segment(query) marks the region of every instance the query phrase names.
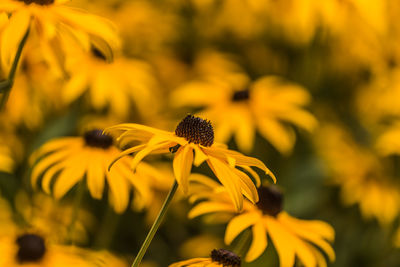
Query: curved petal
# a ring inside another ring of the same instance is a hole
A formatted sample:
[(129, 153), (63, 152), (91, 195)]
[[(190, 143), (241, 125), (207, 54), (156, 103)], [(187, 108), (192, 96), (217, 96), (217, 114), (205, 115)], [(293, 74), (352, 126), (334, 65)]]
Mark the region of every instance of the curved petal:
[(257, 222), (252, 228), (252, 234), (253, 232), (252, 239), (253, 237), (252, 242), (248, 251), (245, 258), (246, 262), (250, 262), (255, 260), (256, 259), (264, 252), (267, 247), (267, 233), (262, 222)]
[(173, 162), (173, 168), (174, 174), (178, 183), (182, 188), (185, 195), (188, 193), (189, 187), (189, 178), (188, 180), (191, 170), (191, 169), (193, 162), (193, 150), (191, 146), (187, 145), (186, 146), (180, 147), (178, 151), (176, 153)]
[(225, 244), (230, 245), (235, 238), (242, 232), (247, 228), (255, 224), (260, 221), (261, 217), (260, 213), (256, 212), (246, 212), (235, 217), (231, 220), (227, 226), (225, 233), (225, 237), (224, 240)]
[(206, 202), (202, 202), (198, 204), (193, 208), (192, 208), (188, 214), (188, 218), (192, 219), (193, 218), (210, 213), (218, 212), (235, 213), (236, 211), (235, 207), (230, 203), (224, 203)]

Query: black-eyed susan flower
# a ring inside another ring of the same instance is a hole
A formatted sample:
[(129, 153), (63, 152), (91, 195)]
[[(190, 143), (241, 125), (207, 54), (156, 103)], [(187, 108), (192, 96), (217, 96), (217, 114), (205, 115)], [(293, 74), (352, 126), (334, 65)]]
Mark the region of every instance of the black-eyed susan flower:
[[(256, 259), (264, 252), (267, 247), (267, 236), (269, 236), (277, 251), (280, 261), (280, 267), (290, 267), (294, 266), (296, 256), (306, 267), (313, 266), (326, 266), (326, 261), (319, 249), (325, 252), (331, 261), (335, 261), (335, 254), (331, 246), (328, 241), (333, 241), (334, 237), (334, 229), (328, 224), (321, 221), (308, 221), (295, 218), (291, 216), (283, 210), (283, 194), (274, 186), (263, 186), (258, 189), (260, 201), (255, 205), (246, 200), (243, 210), (240, 214), (236, 214), (233, 205), (231, 204), (225, 191), (220, 187), (215, 188), (215, 185), (206, 181), (210, 195), (200, 195), (200, 199), (205, 199), (205, 201), (200, 202), (190, 211), (189, 216), (191, 218), (206, 214), (215, 213), (226, 213), (232, 216), (227, 226), (225, 234), (225, 243), (228, 245), (242, 232), (249, 228), (251, 229), (252, 237), (251, 244), (245, 258), (248, 263)], [(205, 182), (197, 180), (196, 182)]]
[(224, 249), (213, 249), (209, 258), (196, 258), (179, 262), (169, 265), (169, 267), (241, 267), (241, 260), (239, 256), (232, 252), (228, 250)]
[(0, 12), (6, 12), (10, 17), (8, 24), (3, 30), (1, 34), (1, 61), (3, 70), (9, 70), (13, 62), (19, 45), (25, 34), (29, 31), (29, 39), (34, 41), (39, 44), (42, 51), (49, 63), (59, 63), (59, 52), (63, 50), (63, 35), (68, 36), (75, 40), (85, 49), (89, 48), (91, 42), (95, 42), (104, 47), (108, 46), (112, 48), (119, 46), (119, 41), (116, 35), (114, 27), (109, 21), (81, 10), (65, 5), (68, 0), (3, 0), (0, 4)]
[[(39, 177), (43, 174), (41, 185), (46, 194), (52, 192), (56, 199), (60, 199), (76, 184), (85, 178), (90, 193), (93, 198), (98, 199), (102, 198), (106, 182), (109, 188), (109, 197), (110, 203), (118, 214), (123, 212), (128, 206), (131, 189), (133, 188), (137, 194), (146, 195), (149, 190), (146, 183), (132, 172), (129, 167), (129, 158), (125, 158), (118, 162), (116, 166), (109, 173), (107, 170), (108, 166), (113, 159), (120, 155), (121, 151), (113, 145), (113, 141), (112, 137), (106, 134), (102, 134), (102, 130), (91, 130), (86, 132), (82, 137), (68, 137), (52, 140), (45, 144), (35, 152), (32, 157), (32, 161), (36, 163), (32, 171), (31, 181), (33, 186), (37, 184)], [(52, 189), (52, 181), (55, 181)]]
[(77, 51), (73, 52), (75, 56), (67, 59), (66, 64), (66, 69), (69, 73), (70, 77), (67, 81), (62, 91), (62, 98), (67, 104), (86, 94), (89, 103), (95, 110), (100, 111), (109, 108), (109, 112), (113, 115), (125, 119), (132, 115), (132, 110), (136, 109), (140, 116), (146, 118), (150, 117), (158, 111), (159, 101), (159, 97), (157, 97), (158, 87), (156, 80), (149, 65), (143, 61), (116, 56), (112, 59), (108, 59), (106, 55), (96, 47), (92, 46), (91, 53), (88, 54)]
[[(326, 164), (328, 173), (331, 178), (331, 182), (339, 186), (341, 190), (341, 198), (346, 205), (351, 205), (358, 204), (364, 219), (376, 218), (383, 225), (387, 225), (393, 222), (397, 217), (400, 211), (400, 190), (398, 189), (397, 182), (390, 171), (390, 168), (386, 168), (381, 159), (372, 151), (368, 148), (359, 144), (355, 140), (344, 127), (338, 124), (333, 123), (322, 126), (315, 139), (317, 147), (319, 153)], [(388, 153), (382, 148), (381, 153)]]
[(121, 158), (135, 152), (139, 152), (132, 158), (131, 167), (134, 169), (143, 158), (152, 153), (174, 153), (173, 167), (176, 180), (182, 188), (184, 193), (187, 193), (189, 188), (189, 182), (188, 178), (190, 174), (192, 165), (198, 166), (205, 161), (218, 179), (227, 189), (236, 209), (240, 210), (243, 205), (243, 194), (251, 201), (255, 203), (258, 199), (256, 188), (252, 180), (247, 173), (255, 179), (258, 185), (260, 182), (259, 178), (250, 167), (256, 167), (262, 170), (276, 181), (274, 176), (268, 168), (262, 162), (257, 159), (245, 156), (238, 152), (227, 149), (222, 145), (214, 142), (214, 133), (211, 122), (188, 114), (177, 126), (175, 132), (169, 132), (137, 124), (121, 124), (106, 129), (105, 132), (118, 137), (121, 147), (138, 140), (140, 144), (127, 149), (114, 160), (115, 163)]
[(16, 211), (26, 223), (28, 229), (33, 229), (45, 236), (47, 240), (59, 244), (68, 242), (72, 242), (75, 244), (86, 244), (89, 238), (89, 233), (95, 223), (95, 217), (85, 209), (80, 208), (76, 215), (74, 215), (75, 211), (72, 203), (68, 203), (57, 201), (50, 196), (42, 193), (37, 193), (30, 197), (26, 193), (21, 191), (16, 195), (15, 202), (15, 207)]
[(0, 252), (2, 256), (0, 259), (0, 266), (19, 267), (26, 266), (33, 267), (75, 266), (90, 267), (111, 266), (122, 267), (126, 267), (126, 263), (107, 252), (96, 252), (72, 246), (59, 245), (48, 242), (42, 235), (32, 232), (26, 232), (16, 235), (8, 235), (0, 237)]
[(311, 132), (316, 126), (316, 118), (303, 108), (310, 102), (310, 96), (306, 90), (300, 86), (286, 81), (279, 77), (269, 76), (262, 77), (252, 82), (243, 74), (237, 73), (229, 79), (214, 75), (206, 77), (201, 81), (188, 82), (172, 93), (173, 104), (176, 106), (203, 107), (199, 114), (212, 120), (215, 126), (215, 136), (217, 141), (226, 143), (233, 136), (240, 150), (246, 152), (251, 151), (254, 144), (256, 130), (279, 151), (284, 154), (290, 153), (294, 145), (296, 137), (291, 124)]

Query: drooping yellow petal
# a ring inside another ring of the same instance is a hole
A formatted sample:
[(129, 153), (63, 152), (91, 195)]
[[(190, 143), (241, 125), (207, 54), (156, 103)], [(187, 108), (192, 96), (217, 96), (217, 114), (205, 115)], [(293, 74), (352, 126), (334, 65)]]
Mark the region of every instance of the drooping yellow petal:
[(243, 197), (241, 192), (240, 183), (240, 179), (235, 173), (231, 167), (220, 160), (220, 159), (209, 156), (209, 159), (206, 161), (218, 179), (223, 185), (227, 190), (235, 206), (238, 211), (242, 210), (243, 206)]
[(146, 147), (146, 145), (144, 144), (142, 145), (134, 146), (134, 147), (127, 149), (120, 153), (116, 158), (111, 161), (107, 169), (110, 171), (113, 165), (119, 160), (125, 156), (130, 155), (128, 154), (134, 153)]
[(60, 199), (61, 198), (77, 183), (82, 179), (83, 179), (86, 169), (86, 164), (85, 157), (80, 156), (76, 158), (74, 163), (73, 168), (68, 168), (63, 171), (57, 178), (57, 180), (54, 185), (53, 194), (56, 199)]
[(225, 232), (225, 236), (224, 240), (225, 244), (230, 245), (235, 238), (242, 232), (247, 228), (251, 226), (256, 224), (261, 218), (261, 214), (257, 212), (247, 212), (233, 218), (228, 224)]
[(121, 213), (126, 210), (127, 207), (129, 202), (129, 198), (130, 188), (128, 184), (128, 180), (118, 174), (115, 170), (111, 170), (110, 172), (106, 173), (107, 180), (110, 190), (110, 194), (111, 194), (109, 198), (110, 202), (113, 206), (116, 213)]
[(265, 250), (267, 247), (267, 233), (262, 222), (259, 221), (259, 222), (255, 224), (252, 228), (252, 238), (253, 238), (249, 249), (247, 253), (245, 258), (246, 262), (251, 262), (258, 258)]
[(237, 174), (240, 179), (241, 186), (243, 194), (244, 195), (254, 204), (258, 202), (259, 198), (258, 194), (257, 189), (254, 184), (252, 180), (244, 173), (236, 169), (234, 169), (235, 173)]
[(28, 9), (20, 9), (14, 13), (11, 17), (7, 26), (3, 31), (1, 37), (1, 46), (0, 48), (2, 68), (3, 71), (8, 74), (13, 63), (17, 51), (20, 44), (30, 25), (31, 15)]
[(205, 154), (199, 146), (195, 145), (192, 147), (194, 148), (195, 156), (194, 161), (194, 165), (197, 167), (201, 165), (202, 163), (208, 159), (207, 155)]
[(280, 267), (293, 267), (295, 262), (295, 250), (294, 246), (291, 242), (292, 238), (289, 233), (282, 228), (276, 220), (275, 218), (269, 217), (265, 217), (264, 222), (275, 248), (276, 248), (279, 258), (280, 263)]
[(51, 191), (51, 187), (50, 189), (51, 182), (55, 176), (57, 172), (61, 171), (61, 170), (67, 166), (68, 162), (69, 161), (61, 161), (51, 167), (44, 173), (42, 181), (42, 187), (43, 191), (50, 195)]
[(173, 162), (173, 169), (175, 177), (179, 185), (182, 187), (184, 194), (187, 194), (189, 189), (189, 177), (191, 169), (193, 162), (193, 150), (191, 146), (187, 145), (186, 146), (180, 147), (176, 153), (175, 154)]
[(235, 213), (236, 211), (235, 207), (230, 203), (223, 203), (207, 202), (203, 202), (199, 204), (192, 208), (188, 214), (188, 218), (192, 219), (193, 218), (206, 214), (210, 213), (219, 212)]
[(163, 143), (150, 146), (148, 145), (137, 153), (132, 160), (131, 165), (131, 167), (134, 171), (136, 167), (142, 160), (142, 159), (151, 153), (155, 150), (161, 149), (164, 148), (168, 148), (172, 145), (171, 144), (170, 142), (165, 142)]
[(86, 176), (87, 180), (87, 185), (90, 193), (93, 198), (97, 199), (101, 199), (103, 194), (105, 181), (104, 173), (106, 172), (108, 166), (104, 166), (102, 163), (102, 158), (96, 153), (91, 153), (90, 156), (91, 157), (90, 162), (87, 167), (87, 172)]

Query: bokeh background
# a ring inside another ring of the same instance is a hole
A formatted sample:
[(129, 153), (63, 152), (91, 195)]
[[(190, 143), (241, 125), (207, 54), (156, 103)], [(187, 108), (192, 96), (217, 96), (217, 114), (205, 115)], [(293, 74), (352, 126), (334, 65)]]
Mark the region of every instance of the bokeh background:
[[(67, 4), (107, 18), (114, 23), (120, 38), (120, 45), (113, 50), (113, 62), (106, 62), (105, 52), (91, 49), (91, 55), (75, 51), (72, 45), (64, 61), (65, 69), (60, 72), (40, 58), (40, 53), (32, 47), (26, 46), (15, 83), (1, 116), (0, 158), (3, 164), (0, 180), (1, 195), (11, 206), (13, 216), (18, 218), (28, 206), (43, 205), (44, 199), (34, 204), (39, 190), (33, 190), (29, 180), (31, 169), (29, 158), (32, 152), (52, 138), (80, 134), (91, 127), (104, 128), (121, 122), (134, 122), (173, 131), (180, 120), (189, 113), (202, 112), (204, 107), (187, 104), (180, 97), (179, 91), (197, 81), (209, 81), (209, 77), (230, 78), (229, 85), (240, 89), (242, 84), (233, 77), (244, 77), (248, 84), (263, 77), (277, 77), (308, 92), (311, 101), (304, 107), (319, 121), (309, 132), (301, 127), (292, 128), (295, 138), (290, 149), (280, 148), (257, 130), (253, 147), (245, 153), (262, 160), (273, 171), (284, 194), (284, 209), (297, 218), (322, 220), (334, 226), (336, 237), (333, 244), (337, 260), (328, 266), (400, 266), (400, 230), (399, 225), (400, 203), (400, 85), (400, 30), (399, 26), (400, 2), (387, 0), (323, 0), (140, 0), (76, 1)], [(180, 259), (209, 255), (207, 251), (222, 244), (225, 226), (220, 224), (209, 224), (200, 218), (190, 220), (186, 217), (191, 205), (184, 197), (177, 197), (145, 258), (147, 266), (165, 266)], [(109, 210), (106, 195), (100, 202), (85, 194), (80, 206), (90, 217), (85, 233), (84, 247), (107, 249), (131, 261), (139, 248), (160, 203), (140, 212), (129, 209), (121, 215)], [(270, 244), (265, 253), (257, 260), (244, 266), (278, 266), (278, 256)], [(80, 76), (89, 77), (78, 94), (72, 88)], [(161, 202), (169, 186), (158, 189), (154, 203)], [(74, 202), (75, 187), (61, 202), (66, 204)], [(229, 138), (229, 148), (240, 149), (236, 138)], [(261, 100), (268, 106), (271, 100), (266, 98)], [(161, 162), (168, 165), (169, 159), (164, 157)], [(206, 168), (199, 168), (200, 172), (208, 173)], [(172, 175), (170, 171), (164, 171), (165, 176)], [(212, 83), (204, 86), (208, 91)]]

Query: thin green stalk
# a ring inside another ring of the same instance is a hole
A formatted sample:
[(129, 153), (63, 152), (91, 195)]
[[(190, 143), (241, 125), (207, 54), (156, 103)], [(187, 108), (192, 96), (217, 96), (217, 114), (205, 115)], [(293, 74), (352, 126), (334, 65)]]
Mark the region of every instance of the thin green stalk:
[(0, 82), (0, 92), (2, 92), (3, 93), (0, 104), (1, 111), (4, 107), (8, 99), (10, 93), (13, 86), (16, 72), (21, 56), (22, 52), (28, 38), (29, 34), (29, 28), (23, 37), (19, 45), (12, 65), (8, 76), (7, 80), (3, 81)]
[(109, 248), (112, 241), (115, 233), (118, 227), (120, 221), (121, 215), (115, 213), (114, 209), (109, 205), (108, 205), (105, 213), (103, 216), (102, 223), (99, 230), (97, 234), (97, 237), (94, 243), (94, 247), (102, 249), (103, 248)]
[(78, 186), (74, 200), (73, 210), (72, 211), (70, 224), (68, 228), (68, 237), (70, 242), (73, 243), (74, 241), (73, 233), (75, 229), (75, 225), (78, 218), (79, 213), (81, 205), (86, 189), (85, 184), (85, 180), (83, 179), (79, 182)]
[(165, 200), (161, 209), (148, 234), (141, 247), (134, 261), (131, 266), (132, 267), (138, 267), (150, 244), (160, 225), (163, 219), (164, 218), (173, 197), (178, 187), (178, 185), (176, 181), (174, 181), (174, 183), (171, 188), (166, 199)]
[(241, 236), (235, 247), (233, 248), (233, 252), (239, 256), (243, 258), (247, 251), (247, 250), (249, 247), (251, 239), (251, 229), (246, 229), (242, 235)]

